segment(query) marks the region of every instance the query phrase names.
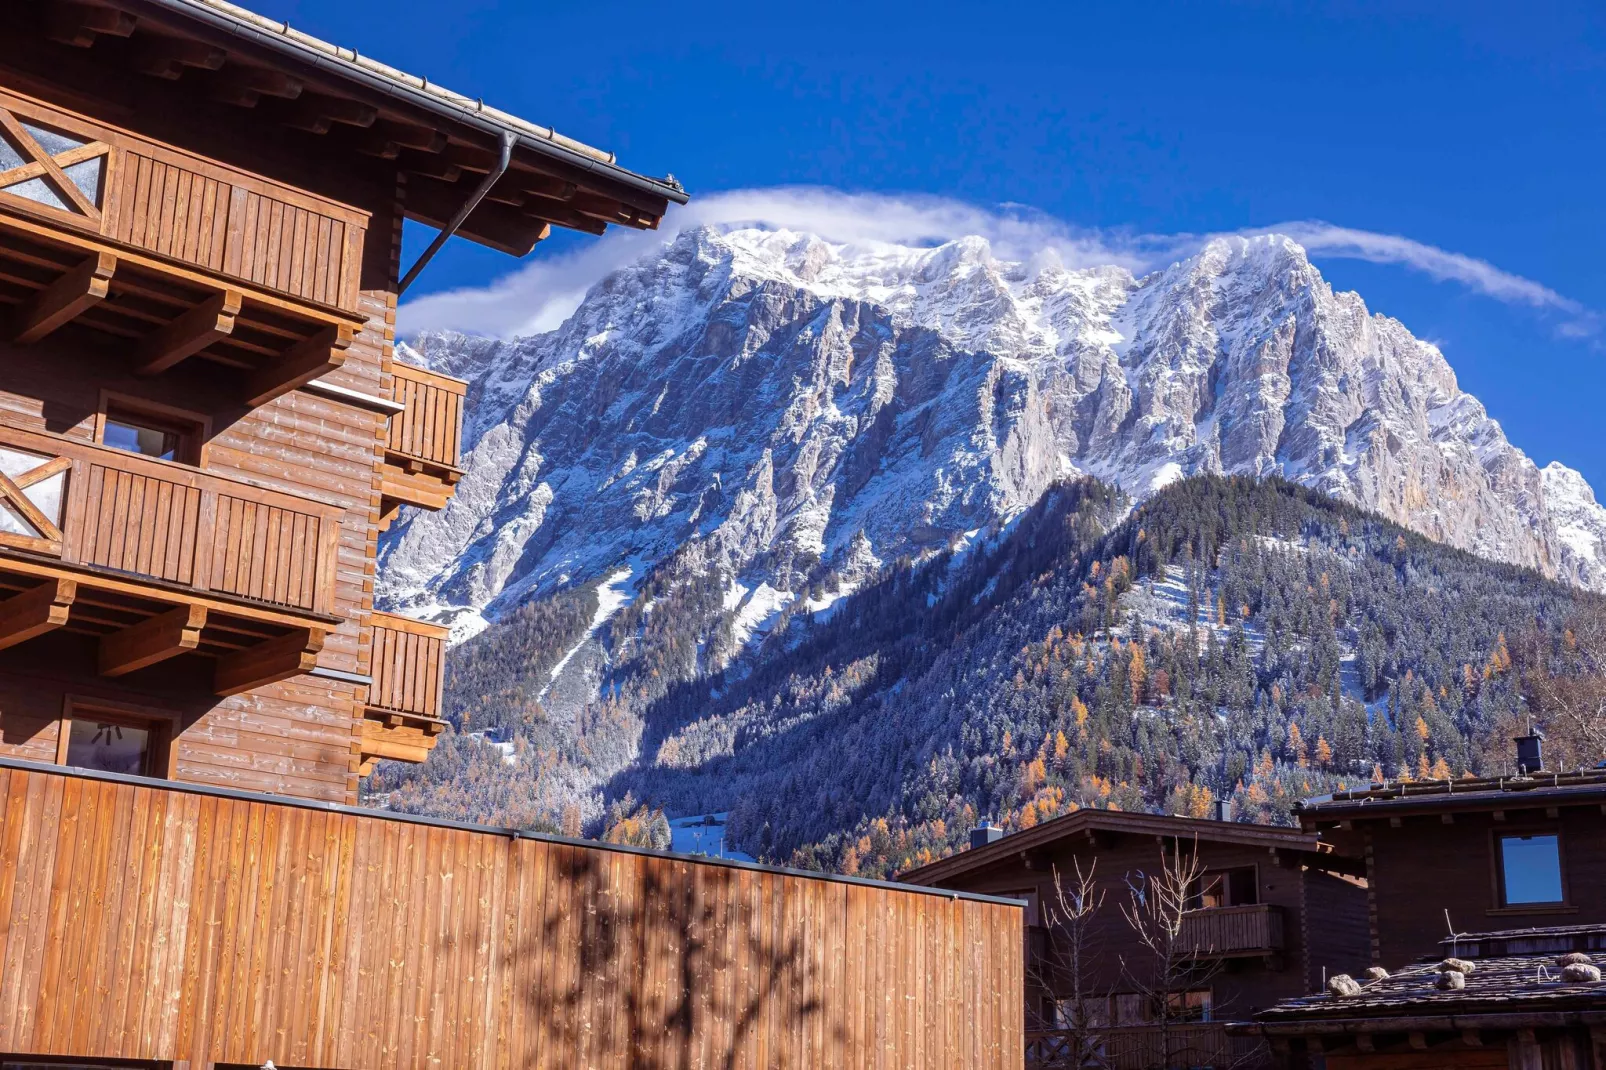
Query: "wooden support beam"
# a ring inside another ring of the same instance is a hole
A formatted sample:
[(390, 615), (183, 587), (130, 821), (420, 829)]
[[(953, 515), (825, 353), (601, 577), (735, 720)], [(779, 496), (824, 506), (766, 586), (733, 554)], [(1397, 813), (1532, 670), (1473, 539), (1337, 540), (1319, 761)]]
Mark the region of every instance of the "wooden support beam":
[(345, 98), (315, 94), (306, 94), (301, 99), (304, 106), (327, 118), (332, 122), (365, 129), (373, 126), (379, 114), (375, 107), (356, 101)]
[(384, 138), (403, 148), (434, 154), (439, 153), (447, 147), (448, 141), (446, 134), (432, 127), (386, 120), (381, 120), (375, 128)]
[(12, 339), (18, 344), (30, 344), (47, 336), (105, 298), (109, 292), (109, 283), (117, 269), (117, 259), (111, 252), (101, 252), (87, 258), (56, 281), (35, 295), (33, 299), (18, 310)]
[(1477, 1029), (1464, 1029), (1461, 1034), (1462, 1043), (1469, 1048), (1480, 1048), (1484, 1047), (1481, 1031)]
[(298, 628), (284, 635), (219, 658), (214, 675), (214, 691), (221, 696), (232, 695), (307, 672), (316, 666), (326, 633), (318, 628)]
[(178, 319), (150, 335), (141, 344), (135, 373), (146, 376), (159, 374), (231, 333), (243, 301), (242, 295), (238, 291), (227, 290), (208, 299)]
[(1356, 1034), (1355, 1039), (1356, 1046), (1361, 1052), (1370, 1053), (1375, 1051), (1374, 1037), (1370, 1034), (1365, 1032)]
[(339, 368), (346, 359), (346, 351), (354, 340), (354, 330), (348, 323), (324, 327), (315, 335), (269, 363), (252, 375), (248, 385), (246, 404), (252, 407), (264, 405), (275, 398)]
[(208, 70), (214, 71), (222, 68), (227, 58), (227, 53), (221, 48), (195, 40), (165, 37), (142, 39), (133, 53), (132, 66), (141, 73), (165, 80), (178, 80), (187, 69)]
[(304, 88), (303, 82), (281, 71), (235, 65), (231, 65), (212, 79), (209, 92), (217, 100), (243, 108), (255, 108), (264, 96), (293, 101), (300, 97)]
[(137, 18), (132, 14), (90, 3), (60, 2), (51, 6), (46, 13), (46, 33), (51, 40), (74, 47), (89, 48), (100, 34), (128, 38), (137, 26)]
[(1423, 1032), (1413, 1031), (1408, 1033), (1408, 1043), (1410, 1048), (1417, 1050), (1426, 1051), (1429, 1047), (1426, 1036)]
[(400, 156), (401, 145), (393, 140), (377, 129), (367, 129), (358, 131), (349, 141), (353, 149), (361, 154), (388, 160), (395, 160)]
[(1441, 823), (1447, 825), (1452, 825), (1456, 822), (1453, 814), (1448, 812), (1441, 815)]
[(140, 623), (106, 635), (99, 640), (99, 675), (110, 677), (121, 676), (197, 648), (208, 616), (206, 607), (196, 605), (182, 606), (150, 618)]
[(48, 580), (44, 583), (0, 602), (0, 649), (7, 648), (66, 624), (76, 595), (76, 580), (60, 578)]

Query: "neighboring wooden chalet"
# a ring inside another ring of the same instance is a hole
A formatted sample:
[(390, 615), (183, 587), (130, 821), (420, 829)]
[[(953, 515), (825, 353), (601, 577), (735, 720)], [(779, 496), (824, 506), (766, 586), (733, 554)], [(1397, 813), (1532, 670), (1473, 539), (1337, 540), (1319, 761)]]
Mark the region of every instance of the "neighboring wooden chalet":
[[(1028, 1063), (1062, 1065), (1075, 1033), (1095, 1032), (1101, 1057), (1120, 1070), (1158, 1065), (1233, 1065), (1253, 1057), (1253, 1045), (1229, 1039), (1221, 1024), (1295, 995), (1319, 989), (1325, 974), (1359, 969), (1367, 964), (1366, 896), (1357, 859), (1342, 857), (1311, 833), (1296, 829), (1086, 808), (999, 839), (997, 830), (976, 830), (971, 849), (904, 874), (900, 881), (1026, 900)], [(1122, 915), (1135, 887), (1149, 886), (1177, 853), (1198, 859), (1180, 929), (1181, 969), (1162, 968)], [(1104, 903), (1086, 926), (1080, 1019), (1073, 998), (1078, 985), (1070, 959), (1072, 941), (1059, 891), (1071, 892), (1079, 869), (1094, 875)]]
[(1387, 976), (1357, 977), (1354, 985), (1334, 985), (1342, 991), (1289, 1000), (1256, 1014), (1254, 1024), (1240, 1028), (1246, 1039), (1262, 1037), (1291, 1056), (1293, 1065), (1330, 1070), (1606, 1070), (1606, 987), (1599, 968), (1606, 963), (1606, 926), (1596, 925), (1525, 929), (1463, 936), (1442, 941), (1437, 954)]
[(1533, 771), (1507, 777), (1380, 784), (1303, 802), (1297, 813), (1304, 828), (1365, 860), (1371, 937), (1369, 963), (1392, 968), (1432, 953), (1439, 939), (1451, 932), (1583, 924), (1606, 925), (1606, 768), (1567, 773), (1543, 770), (1535, 736), (1520, 741), (1531, 749)]
[(795, 1068), (1011, 1070), (1023, 1060), (1021, 906), (1018, 902), (693, 858), (415, 818), (330, 804), (0, 759), (0, 1067), (43, 1070), (45, 1055), (73, 1057), (60, 1069), (261, 1067), (384, 1070), (407, 1068)]
[(457, 483), (465, 383), (394, 359), (397, 295), (418, 272), (401, 264), (401, 221), (411, 218), (520, 256), (558, 225), (599, 234), (608, 226), (651, 227), (684, 195), (672, 181), (637, 176), (600, 151), (218, 0), (31, 0), (0, 5), (0, 755), (339, 802), (355, 802), (359, 776), (381, 758), (421, 762), (439, 733), (444, 628), (375, 611), (373, 595), (378, 534), (402, 506), (441, 509)]

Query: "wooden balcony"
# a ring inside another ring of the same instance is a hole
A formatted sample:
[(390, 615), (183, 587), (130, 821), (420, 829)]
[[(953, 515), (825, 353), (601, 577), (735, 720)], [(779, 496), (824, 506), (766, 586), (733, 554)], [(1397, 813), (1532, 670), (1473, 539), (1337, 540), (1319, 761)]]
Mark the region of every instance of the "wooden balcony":
[(129, 360), (139, 374), (157, 375), (193, 358), (237, 369), (241, 403), (256, 406), (336, 368), (365, 318), (356, 309), (367, 214), (0, 89), (0, 304), (13, 305), (7, 340), (30, 345), (71, 323), (129, 342)]
[(379, 758), (417, 763), (426, 760), (446, 722), (441, 718), (447, 629), (441, 626), (377, 611), (371, 615), (372, 633), (371, 673), (373, 680), (364, 714), (361, 774), (366, 775)]
[(1025, 1066), (1035, 1068), (1063, 1068), (1077, 1070), (1088, 1064), (1110, 1070), (1161, 1070), (1166, 1067), (1187, 1070), (1209, 1066), (1221, 1070), (1243, 1070), (1270, 1065), (1270, 1053), (1258, 1038), (1228, 1035), (1224, 1023), (1192, 1022), (1172, 1024), (1163, 1034), (1157, 1025), (1109, 1027), (1095, 1030), (1083, 1039), (1091, 1050), (1083, 1060), (1077, 1057), (1078, 1036), (1066, 1031), (1031, 1031), (1026, 1034)]
[(118, 677), (186, 653), (214, 658), (211, 681), (217, 694), (232, 694), (312, 669), (327, 631), (338, 623), (333, 597), (340, 508), (191, 468), (59, 436), (0, 425), (0, 631), (0, 649), (60, 628), (97, 636), (99, 673)]
[(1180, 939), (1196, 958), (1206, 959), (1267, 956), (1281, 952), (1284, 947), (1283, 915), (1281, 908), (1266, 904), (1201, 909), (1184, 915)]
[(467, 382), (399, 362), (393, 362), (393, 400), (406, 408), (390, 420), (383, 479), (382, 525), (387, 526), (402, 504), (435, 510), (443, 508), (454, 492), (462, 473), (460, 466), (464, 400)]

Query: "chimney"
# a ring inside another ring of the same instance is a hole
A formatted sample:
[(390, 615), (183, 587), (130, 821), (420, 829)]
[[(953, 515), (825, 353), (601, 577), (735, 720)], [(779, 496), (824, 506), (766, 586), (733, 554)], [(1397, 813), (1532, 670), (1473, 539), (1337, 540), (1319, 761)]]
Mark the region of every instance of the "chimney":
[(1543, 770), (1542, 743), (1544, 735), (1537, 729), (1530, 726), (1528, 734), (1513, 738), (1517, 748), (1517, 769), (1519, 774), (1532, 774)]
[(989, 819), (983, 818), (978, 826), (970, 832), (970, 846), (972, 850), (984, 847), (1001, 839), (1004, 835), (1004, 830), (991, 825)]
[(1232, 822), (1232, 802), (1230, 798), (1216, 798), (1213, 803), (1215, 820), (1225, 822)]

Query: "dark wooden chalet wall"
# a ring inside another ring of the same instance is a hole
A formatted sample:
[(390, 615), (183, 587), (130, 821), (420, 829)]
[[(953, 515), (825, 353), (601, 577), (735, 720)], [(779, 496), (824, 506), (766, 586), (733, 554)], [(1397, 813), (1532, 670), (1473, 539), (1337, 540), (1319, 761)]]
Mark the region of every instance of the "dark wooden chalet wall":
[[(1291, 851), (1280, 856), (1264, 847), (1199, 840), (1198, 855), (1206, 870), (1256, 866), (1260, 902), (1281, 910), (1284, 949), (1274, 960), (1240, 959), (1226, 963), (1212, 980), (1216, 1018), (1240, 1017), (1283, 998), (1307, 993), (1320, 985), (1322, 974), (1355, 971), (1366, 966), (1366, 890), (1357, 883), (1301, 866)], [(1031, 870), (1018, 855), (983, 869), (940, 880), (938, 886), (1012, 897), (1034, 890), (1045, 909), (1054, 902), (1054, 871), (1069, 889), (1079, 861), (1083, 872), (1094, 872), (1105, 899), (1089, 936), (1096, 960), (1085, 981), (1096, 991), (1133, 991), (1129, 970), (1143, 971), (1144, 955), (1120, 909), (1130, 899), (1125, 879), (1140, 872), (1155, 873), (1162, 865), (1162, 848), (1153, 835), (1102, 835), (1099, 844), (1056, 842), (1034, 849)], [(1194, 847), (1184, 840), (1185, 852)]]
[[(1562, 807), (1553, 819), (1541, 811), (1518, 811), (1521, 799), (1514, 799), (1505, 821), (1496, 822), (1493, 812), (1457, 812), (1451, 825), (1432, 814), (1407, 816), (1397, 829), (1380, 820), (1357, 823), (1356, 837), (1363, 837), (1373, 892), (1371, 904), (1375, 961), (1393, 970), (1440, 951), (1439, 941), (1448, 934), (1445, 916), (1458, 932), (1484, 932), (1531, 927), (1606, 923), (1606, 817), (1597, 806)], [(1560, 831), (1566, 903), (1563, 907), (1500, 908), (1497, 893), (1494, 838), (1497, 832), (1531, 831)]]
[[(365, 675), (370, 669), (370, 638), (364, 626), (372, 608), (386, 425), (376, 413), (297, 390), (251, 412), (234, 405), (239, 387), (221, 370), (194, 359), (156, 378), (135, 377), (125, 345), (70, 325), (36, 345), (17, 347), (0, 342), (0, 422), (89, 441), (102, 390), (213, 416), (204, 468), (337, 506), (342, 510), (334, 612), (344, 621), (326, 638), (320, 666)], [(80, 637), (58, 634), (0, 653), (0, 753), (51, 761), (66, 696), (121, 701), (178, 715), (172, 774), (176, 779), (343, 802), (355, 801), (363, 727), (361, 685), (302, 676), (221, 700), (207, 693), (203, 674), (181, 658), (110, 681), (95, 677), (92, 648)], [(366, 233), (345, 233), (341, 240), (359, 245), (349, 282), (315, 284), (305, 297), (351, 306), (367, 318), (332, 381), (381, 397), (390, 397), (401, 223), (395, 169), (378, 160), (365, 167), (319, 168), (317, 139), (271, 126), (241, 137), (241, 112), (198, 98), (175, 110), (164, 82), (117, 74), (81, 50), (54, 50), (45, 58), (29, 41), (0, 37), (0, 85), (110, 126), (119, 126), (340, 202), (368, 216)], [(151, 227), (145, 213), (125, 202), (114, 217), (120, 239), (153, 247), (175, 232), (176, 221)], [(247, 250), (232, 254), (244, 264), (213, 257), (224, 273), (295, 293), (261, 256), (253, 268)], [(172, 204), (203, 179), (151, 173), (144, 181), (167, 180), (162, 197), (148, 192), (145, 204)], [(242, 191), (240, 211), (259, 230), (260, 194)], [(126, 167), (112, 196), (135, 195), (141, 177)], [(193, 263), (207, 261), (207, 243), (197, 238), (186, 252)], [(293, 235), (298, 217), (290, 212), (278, 226)], [(303, 225), (333, 225), (309, 214)]]
[(22, 767), (0, 768), (0, 1052), (188, 1061), (194, 1070), (217, 1063), (335, 1068), (472, 1067), (733, 1067), (1018, 1068), (1023, 1060), (1021, 917), (1019, 906), (882, 885), (825, 879), (380, 817), (347, 810)]

